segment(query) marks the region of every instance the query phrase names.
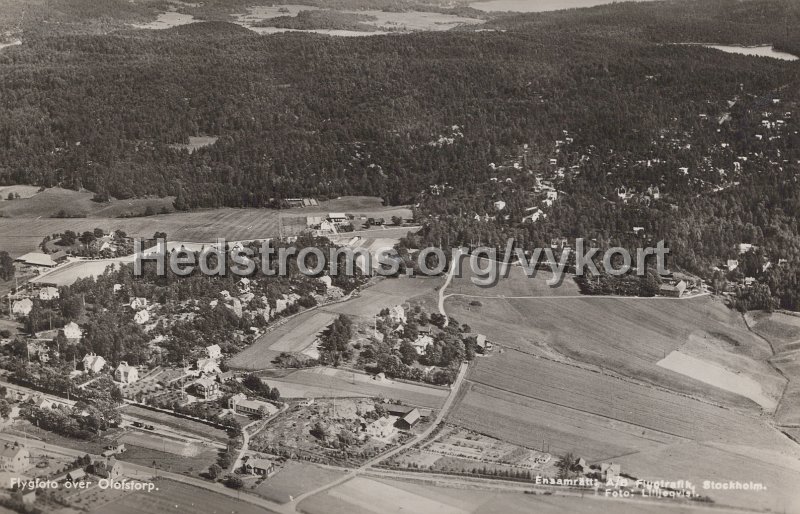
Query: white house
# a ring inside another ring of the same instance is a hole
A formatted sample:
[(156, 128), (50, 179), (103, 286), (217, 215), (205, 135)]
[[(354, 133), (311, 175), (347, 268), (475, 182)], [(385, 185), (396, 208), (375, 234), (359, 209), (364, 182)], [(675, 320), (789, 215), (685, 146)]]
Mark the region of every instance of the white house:
[(116, 369), (114, 375), (116, 381), (129, 384), (138, 381), (138, 371), (136, 367), (128, 365), (127, 361), (122, 361)]
[(27, 298), (14, 302), (12, 306), (12, 313), (17, 316), (27, 316), (31, 312), (33, 304), (32, 299)]
[(506, 208), (506, 202), (501, 200), (494, 202), (494, 205), (495, 210), (500, 211)]
[(389, 316), (392, 321), (398, 323), (406, 323), (407, 319), (404, 309), (401, 305), (396, 305), (389, 310)]
[(146, 310), (142, 310), (137, 312), (134, 316), (134, 322), (138, 324), (143, 324), (149, 321), (150, 317), (149, 312)]
[(48, 286), (50, 287), (45, 287), (39, 290), (39, 299), (43, 301), (47, 301), (57, 299), (61, 296), (60, 295), (59, 290), (55, 287)]
[(199, 359), (197, 362), (197, 367), (199, 374), (216, 374), (221, 372), (219, 365), (216, 359)]
[(368, 436), (384, 439), (392, 436), (395, 432), (393, 419), (389, 417), (382, 417), (365, 426), (365, 432)]
[(82, 338), (82, 331), (78, 324), (74, 322), (71, 322), (63, 327), (63, 331), (64, 335), (67, 339), (77, 340)]
[(106, 362), (104, 358), (93, 353), (90, 353), (85, 355), (82, 361), (83, 362), (84, 370), (91, 371), (95, 373), (99, 373), (106, 364)]
[(218, 359), (222, 357), (221, 349), (218, 344), (214, 344), (206, 347), (206, 351), (209, 359)]
[(423, 354), (428, 346), (433, 343), (433, 338), (428, 335), (421, 335), (415, 340), (411, 344), (419, 355)]
[(130, 307), (135, 310), (139, 310), (145, 308), (147, 305), (147, 299), (142, 297), (138, 297), (131, 300)]

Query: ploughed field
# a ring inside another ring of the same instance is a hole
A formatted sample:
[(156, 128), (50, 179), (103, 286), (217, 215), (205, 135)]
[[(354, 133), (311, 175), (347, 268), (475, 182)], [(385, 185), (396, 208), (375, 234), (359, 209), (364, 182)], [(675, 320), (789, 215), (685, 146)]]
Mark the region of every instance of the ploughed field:
[(427, 408), (437, 409), (441, 407), (449, 393), (447, 388), (432, 386), (420, 383), (412, 383), (393, 380), (377, 380), (370, 375), (332, 368), (319, 367), (294, 371), (282, 377), (262, 377), (262, 380), (272, 387), (277, 387), (283, 398), (348, 397), (380, 397), (400, 401), (404, 404)]
[[(468, 378), (472, 386), (450, 419), (482, 433), (489, 429), (503, 431), (503, 439), (539, 449), (549, 433), (554, 434), (550, 446), (554, 452), (569, 451), (576, 445), (588, 452), (585, 457), (598, 459), (614, 457), (615, 442), (622, 454), (632, 447), (646, 447), (656, 443), (671, 443), (683, 440), (715, 441), (753, 445), (777, 443), (782, 438), (754, 413), (744, 413), (647, 385), (574, 366), (509, 350), (477, 361)], [(618, 432), (620, 436), (598, 437), (593, 426), (613, 432)], [(583, 437), (563, 437), (574, 431), (583, 432)], [(508, 423), (497, 423), (498, 416), (506, 419)], [(645, 440), (645, 445), (630, 438)], [(560, 441), (558, 448), (554, 446), (554, 440)]]
[[(445, 303), (448, 314), (484, 333), (498, 346), (487, 356), (476, 359), (458, 402), (447, 418), (449, 422), (506, 441), (559, 455), (570, 451), (592, 463), (622, 462), (624, 473), (641, 478), (663, 480), (735, 480), (763, 482), (771, 493), (756, 493), (698, 490), (718, 504), (789, 512), (800, 509), (800, 497), (788, 483), (800, 479), (800, 447), (773, 425), (772, 409), (764, 408), (736, 387), (692, 377), (690, 370), (672, 370), (657, 364), (673, 352), (716, 367), (760, 387), (760, 394), (778, 403), (776, 420), (794, 404), (781, 397), (787, 381), (771, 364), (779, 357), (794, 363), (796, 320), (768, 320), (761, 328), (772, 333), (779, 356), (774, 358), (768, 341), (749, 331), (741, 316), (708, 297), (687, 300), (594, 298), (480, 299), (480, 306), (453, 296)], [(765, 317), (755, 316), (755, 331)]]
[(792, 435), (796, 440), (800, 441), (800, 399), (800, 316), (784, 313), (748, 313), (748, 321), (755, 332), (764, 337), (774, 348), (775, 356), (770, 359), (771, 364), (778, 368), (789, 380), (775, 414), (776, 424), (786, 428), (788, 433)]
[(225, 512), (235, 512), (239, 514), (251, 514), (264, 513), (265, 509), (241, 500), (200, 488), (169, 480), (158, 480), (157, 489), (151, 492), (143, 491), (131, 493), (113, 502), (98, 507), (91, 512), (114, 514), (154, 514), (168, 512), (190, 512), (196, 514), (215, 514)]
[(667, 355), (676, 350), (688, 350), (695, 356), (725, 365), (745, 373), (762, 384), (765, 392), (778, 401), (785, 379), (767, 363), (773, 353), (766, 341), (748, 330), (740, 315), (708, 297), (690, 299), (585, 297), (581, 298), (550, 297), (511, 299), (449, 297), (445, 303), (446, 313), (507, 348), (515, 348), (528, 352), (551, 354), (585, 364), (597, 370), (603, 369), (684, 394), (758, 413), (761, 407), (751, 399), (710, 385), (658, 365)]

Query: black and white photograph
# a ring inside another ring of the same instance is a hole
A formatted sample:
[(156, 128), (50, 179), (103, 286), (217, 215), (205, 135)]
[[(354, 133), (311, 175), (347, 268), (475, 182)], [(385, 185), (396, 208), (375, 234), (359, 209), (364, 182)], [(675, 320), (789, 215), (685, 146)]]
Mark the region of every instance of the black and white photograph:
[(800, 514), (800, 0), (0, 0), (0, 514)]

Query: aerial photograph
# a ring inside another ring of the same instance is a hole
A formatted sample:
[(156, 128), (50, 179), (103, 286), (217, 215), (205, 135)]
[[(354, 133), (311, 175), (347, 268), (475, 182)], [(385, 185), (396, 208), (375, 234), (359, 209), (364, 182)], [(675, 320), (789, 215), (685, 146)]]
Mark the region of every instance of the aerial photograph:
[(800, 0), (0, 0), (0, 514), (735, 514), (800, 514)]

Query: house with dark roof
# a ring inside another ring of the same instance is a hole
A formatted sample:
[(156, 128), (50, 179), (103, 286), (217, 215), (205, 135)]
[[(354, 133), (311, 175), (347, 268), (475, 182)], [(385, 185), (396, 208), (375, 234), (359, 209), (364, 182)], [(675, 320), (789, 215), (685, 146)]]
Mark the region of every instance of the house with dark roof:
[(415, 426), (419, 422), (421, 417), (420, 413), (418, 409), (414, 408), (405, 415), (397, 420), (395, 424), (398, 428), (405, 430), (409, 430)]

